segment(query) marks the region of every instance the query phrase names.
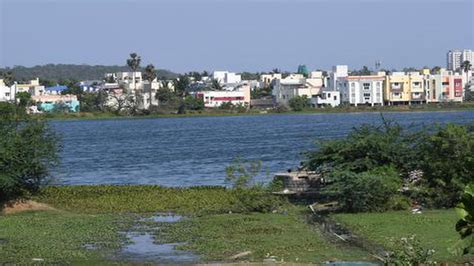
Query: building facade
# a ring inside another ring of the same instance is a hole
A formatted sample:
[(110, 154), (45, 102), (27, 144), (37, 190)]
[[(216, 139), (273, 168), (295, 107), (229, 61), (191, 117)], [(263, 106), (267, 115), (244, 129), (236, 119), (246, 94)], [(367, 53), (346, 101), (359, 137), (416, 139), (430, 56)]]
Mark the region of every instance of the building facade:
[(218, 91), (199, 91), (193, 93), (195, 97), (204, 101), (204, 106), (207, 108), (213, 108), (220, 107), (224, 103), (231, 103), (234, 105), (242, 105), (248, 107), (250, 106), (251, 95), (250, 90), (250, 86), (244, 84), (235, 90), (229, 91), (224, 90)]
[(417, 72), (411, 72), (407, 73), (401, 72), (393, 72), (392, 74), (385, 77), (384, 99), (384, 103), (387, 105), (412, 104), (418, 104), (426, 102), (426, 97), (424, 83), (424, 76)]
[(62, 95), (52, 94), (50, 95), (46, 94), (40, 95), (32, 96), (32, 100), (35, 101), (39, 111), (47, 112), (60, 111), (65, 112), (63, 111), (72, 112), (79, 112), (80, 106), (79, 102), (76, 95)]
[(452, 50), (448, 51), (447, 56), (447, 69), (453, 71), (455, 71), (459, 69), (464, 61), (468, 61), (472, 64), (474, 64), (473, 61), (474, 57), (474, 53), (472, 50), (468, 49), (463, 49), (465, 50)]
[(381, 72), (377, 75), (359, 76), (349, 76), (345, 78), (338, 78), (337, 84), (338, 90), (341, 95), (341, 103), (349, 104), (354, 106), (363, 105), (367, 105), (374, 106), (378, 105), (383, 106), (383, 85), (385, 77)]
[(424, 83), (426, 95), (426, 101), (434, 103), (441, 102), (462, 102), (464, 95), (464, 89), (463, 85), (464, 83), (463, 76), (457, 73), (456, 73), (442, 69), (439, 73), (435, 74), (429, 74), (425, 76)]

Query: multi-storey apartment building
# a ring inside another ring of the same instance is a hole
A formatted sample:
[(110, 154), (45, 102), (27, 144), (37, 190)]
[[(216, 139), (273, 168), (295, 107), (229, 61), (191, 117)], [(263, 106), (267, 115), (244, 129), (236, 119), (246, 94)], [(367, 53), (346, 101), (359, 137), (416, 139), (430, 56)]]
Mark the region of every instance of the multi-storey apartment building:
[(440, 73), (434, 74), (429, 74), (425, 73), (424, 81), (424, 85), (426, 94), (426, 102), (463, 102), (463, 86), (464, 82), (463, 80), (463, 76), (458, 73), (441, 69)]
[(383, 105), (383, 85), (385, 78), (385, 73), (381, 72), (376, 75), (358, 76), (348, 76), (344, 78), (338, 78), (337, 85), (337, 89), (341, 95), (341, 103), (349, 104), (354, 106), (363, 105), (369, 105), (373, 106), (378, 105)]
[(459, 69), (464, 61), (470, 61), (472, 65), (474, 57), (474, 53), (473, 51), (468, 49), (463, 49), (465, 50), (452, 50), (448, 51), (447, 56), (447, 69), (450, 70), (455, 71)]
[(260, 75), (260, 87), (263, 88), (269, 87), (272, 84), (273, 80), (279, 79), (278, 80), (282, 79), (282, 74), (280, 73), (272, 73), (270, 74), (264, 74)]
[(249, 85), (245, 84), (240, 85), (233, 90), (209, 91), (200, 91), (193, 93), (195, 97), (204, 100), (204, 106), (209, 108), (220, 107), (224, 103), (230, 102), (234, 105), (250, 106), (251, 94), (251, 89)]
[(411, 72), (407, 73), (401, 72), (393, 72), (392, 74), (385, 77), (384, 100), (385, 105), (409, 104), (416, 103), (422, 103), (426, 101), (424, 85), (424, 77), (418, 72)]

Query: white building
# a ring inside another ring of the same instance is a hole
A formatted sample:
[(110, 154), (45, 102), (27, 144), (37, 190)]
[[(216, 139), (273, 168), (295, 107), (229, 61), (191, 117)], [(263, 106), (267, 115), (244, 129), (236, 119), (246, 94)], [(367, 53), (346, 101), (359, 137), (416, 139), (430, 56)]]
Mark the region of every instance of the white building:
[(315, 107), (323, 107), (328, 106), (335, 107), (340, 105), (341, 98), (340, 97), (340, 92), (338, 91), (322, 91), (320, 94), (315, 97), (312, 97), (310, 100), (312, 106)]
[(468, 49), (463, 49), (465, 50), (452, 50), (448, 51), (447, 56), (447, 69), (450, 70), (455, 71), (459, 69), (464, 61), (468, 61), (472, 64), (474, 64), (473, 62), (474, 56), (474, 52)]
[(199, 91), (193, 93), (195, 97), (203, 100), (205, 107), (210, 108), (220, 107), (224, 103), (230, 102), (234, 105), (238, 105), (249, 106), (250, 104), (251, 93), (250, 92), (250, 86), (246, 85), (240, 85), (237, 89), (230, 91), (225, 90), (217, 91)]
[(261, 74), (260, 77), (260, 88), (264, 88), (268, 87), (272, 84), (273, 80), (279, 79), (278, 80), (282, 79), (282, 74), (280, 73), (272, 73), (270, 74)]
[(0, 102), (12, 101), (15, 100), (15, 97), (11, 87), (6, 86), (6, 85), (3, 80), (4, 79), (0, 79)]
[(214, 71), (213, 74), (213, 79), (217, 80), (222, 84), (227, 84), (240, 83), (241, 81), (241, 75), (239, 75), (233, 72), (223, 71)]
[(347, 77), (348, 75), (348, 66), (346, 65), (335, 65), (337, 66), (333, 66), (332, 71), (329, 75), (328, 88), (330, 88), (332, 90), (337, 90), (337, 83), (338, 79), (343, 79)]
[(299, 96), (305, 96), (309, 99), (318, 97), (321, 92), (323, 82), (321, 78), (304, 78), (303, 75), (297, 74), (293, 74), (284, 79), (278, 79), (274, 80), (274, 84), (272, 94), (277, 104), (287, 105), (290, 99)]
[(363, 76), (348, 76), (345, 78), (338, 78), (337, 85), (337, 89), (341, 95), (341, 103), (345, 103), (356, 106), (359, 105), (369, 105), (373, 106), (378, 105), (383, 105), (383, 86), (385, 77), (381, 72), (377, 75)]

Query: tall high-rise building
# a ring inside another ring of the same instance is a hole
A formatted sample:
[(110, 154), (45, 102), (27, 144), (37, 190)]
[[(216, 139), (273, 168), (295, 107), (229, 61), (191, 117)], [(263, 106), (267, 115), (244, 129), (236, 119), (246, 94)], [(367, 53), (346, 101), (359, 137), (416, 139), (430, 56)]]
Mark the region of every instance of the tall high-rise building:
[(466, 61), (470, 61), (473, 65), (474, 53), (472, 50), (468, 49), (463, 49), (465, 50), (452, 50), (448, 51), (447, 56), (447, 69), (450, 70), (456, 71), (457, 70), (461, 67), (462, 62)]

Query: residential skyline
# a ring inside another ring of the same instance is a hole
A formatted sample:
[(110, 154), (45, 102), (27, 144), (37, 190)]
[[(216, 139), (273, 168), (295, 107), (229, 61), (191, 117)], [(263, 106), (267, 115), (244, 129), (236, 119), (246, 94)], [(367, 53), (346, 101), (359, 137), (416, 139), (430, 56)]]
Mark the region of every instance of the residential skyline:
[(446, 53), (451, 49), (474, 49), (474, 2), (468, 0), (446, 1), (407, 0), (357, 1), (340, 0), (332, 1), (219, 1), (215, 0), (197, 1), (114, 1), (38, 0), (0, 0), (0, 67), (11, 67), (15, 65), (31, 66), (51, 63), (103, 65), (124, 65), (129, 52), (136, 52), (142, 56), (142, 66), (152, 62), (158, 68), (179, 72), (224, 69), (236, 71), (269, 71), (274, 68), (294, 71), (299, 64), (306, 64), (309, 69), (330, 69), (332, 65), (343, 64), (358, 68), (366, 65), (373, 69), (376, 61), (381, 60), (381, 68), (387, 69), (409, 67), (437, 66), (445, 67)]

